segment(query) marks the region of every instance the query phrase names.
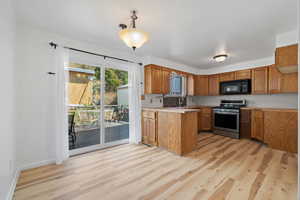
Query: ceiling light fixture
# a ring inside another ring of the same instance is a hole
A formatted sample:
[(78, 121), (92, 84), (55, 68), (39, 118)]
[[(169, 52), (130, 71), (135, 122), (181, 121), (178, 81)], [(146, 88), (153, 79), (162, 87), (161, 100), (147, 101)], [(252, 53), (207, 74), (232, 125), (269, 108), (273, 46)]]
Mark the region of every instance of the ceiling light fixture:
[(131, 22), (131, 24), (129, 28), (128, 29), (126, 24), (121, 24), (118, 26), (122, 29), (119, 33), (120, 38), (124, 41), (126, 45), (134, 50), (137, 48), (140, 48), (148, 39), (148, 34), (143, 31), (139, 30), (136, 28), (136, 24), (135, 22), (138, 18), (136, 15), (136, 10), (132, 11)]
[(228, 56), (229, 55), (223, 54), (219, 54), (221, 55), (217, 55), (212, 58), (217, 62), (222, 62), (226, 60)]

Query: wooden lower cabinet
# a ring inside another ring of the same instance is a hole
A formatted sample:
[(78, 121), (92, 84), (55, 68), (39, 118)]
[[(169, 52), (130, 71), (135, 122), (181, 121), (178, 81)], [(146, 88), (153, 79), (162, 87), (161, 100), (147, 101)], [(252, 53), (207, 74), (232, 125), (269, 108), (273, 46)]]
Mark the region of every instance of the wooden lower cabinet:
[(153, 111), (143, 111), (142, 114), (142, 143), (150, 145), (157, 145), (157, 113)]
[(297, 111), (288, 111), (280, 110), (282, 111), (273, 110), (275, 111), (269, 110), (271, 111), (265, 111), (264, 114), (264, 142), (269, 145), (268, 146), (272, 148), (290, 152), (295, 153), (297, 153), (298, 146), (297, 145), (298, 140), (297, 133), (298, 128), (297, 126), (298, 122), (297, 115)]
[(178, 113), (170, 112), (158, 112), (157, 120), (158, 124), (158, 133), (157, 131), (158, 139), (158, 143), (159, 147), (167, 148), (166, 149), (179, 155), (183, 155), (192, 151), (195, 150), (197, 142), (197, 112)]
[(251, 134), (251, 138), (253, 138), (263, 142), (272, 148), (289, 152), (296, 153), (298, 148), (297, 144), (298, 140), (297, 133), (298, 135), (298, 125), (297, 110), (279, 109), (267, 109), (263, 110), (256, 109), (252, 110)]
[(201, 131), (208, 131), (212, 130), (212, 109), (209, 107), (203, 107), (199, 109), (201, 110), (198, 114), (198, 127), (199, 125), (198, 130)]
[(251, 138), (251, 110), (246, 109), (248, 110), (241, 109), (240, 116), (240, 138)]
[(261, 110), (253, 109), (251, 115), (251, 138), (253, 138), (263, 142), (264, 140), (264, 112)]

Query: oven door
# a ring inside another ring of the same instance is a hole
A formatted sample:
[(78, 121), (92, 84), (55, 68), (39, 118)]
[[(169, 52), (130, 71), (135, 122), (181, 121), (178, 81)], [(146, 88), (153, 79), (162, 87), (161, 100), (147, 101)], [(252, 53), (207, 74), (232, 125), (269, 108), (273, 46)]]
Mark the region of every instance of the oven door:
[(239, 131), (239, 113), (230, 112), (218, 111), (214, 111), (213, 121), (214, 123), (214, 129), (219, 130), (234, 132), (238, 133)]

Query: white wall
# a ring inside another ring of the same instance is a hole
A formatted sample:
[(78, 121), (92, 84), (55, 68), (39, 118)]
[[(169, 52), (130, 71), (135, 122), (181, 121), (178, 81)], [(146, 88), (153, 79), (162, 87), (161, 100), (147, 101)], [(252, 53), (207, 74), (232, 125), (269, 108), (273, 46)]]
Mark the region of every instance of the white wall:
[(15, 73), (14, 68), (15, 25), (13, 7), (11, 0), (2, 0), (0, 3), (0, 35), (1, 33), (0, 41), (1, 71), (0, 87), (1, 95), (0, 102), (1, 108), (0, 123), (1, 121), (0, 132), (0, 195), (0, 199), (6, 199), (9, 193), (9, 189), (12, 183), (15, 171), (15, 135), (14, 126), (16, 125), (14, 119), (15, 106), (14, 95), (15, 90), (14, 83), (14, 77)]
[(16, 75), (17, 81), (17, 108), (18, 112), (17, 119), (18, 123), (17, 130), (18, 135), (17, 142), (17, 164), (21, 169), (33, 167), (53, 162), (55, 155), (55, 144), (54, 129), (53, 125), (54, 121), (54, 105), (53, 92), (54, 78), (46, 74), (48, 71), (52, 71), (53, 63), (53, 50), (48, 44), (51, 40), (59, 44), (102, 54), (133, 60), (140, 62), (144, 60), (132, 54), (131, 48), (126, 52), (120, 52), (97, 46), (61, 36), (29, 25), (17, 23), (17, 62), (16, 60), (17, 71)]

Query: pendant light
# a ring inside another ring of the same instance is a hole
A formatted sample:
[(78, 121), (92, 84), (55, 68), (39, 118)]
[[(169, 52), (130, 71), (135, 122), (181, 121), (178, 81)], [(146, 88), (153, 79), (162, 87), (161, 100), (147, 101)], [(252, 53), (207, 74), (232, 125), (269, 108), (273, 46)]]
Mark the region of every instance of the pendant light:
[(119, 37), (124, 41), (126, 45), (134, 50), (137, 48), (140, 48), (147, 40), (148, 42), (148, 34), (136, 28), (136, 24), (135, 22), (138, 18), (136, 15), (136, 10), (132, 11), (131, 22), (131, 24), (129, 28), (128, 29), (126, 24), (121, 24), (118, 26), (122, 29), (119, 33)]

